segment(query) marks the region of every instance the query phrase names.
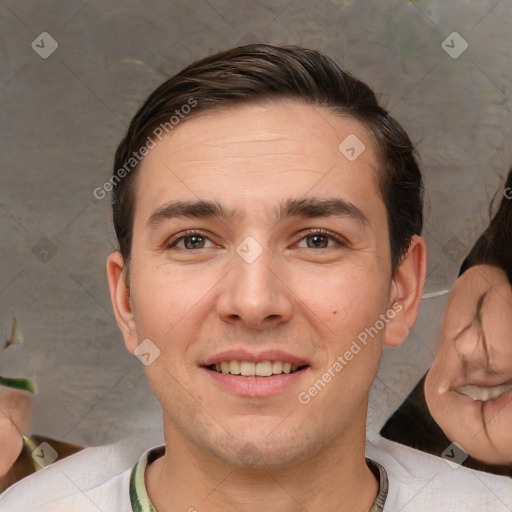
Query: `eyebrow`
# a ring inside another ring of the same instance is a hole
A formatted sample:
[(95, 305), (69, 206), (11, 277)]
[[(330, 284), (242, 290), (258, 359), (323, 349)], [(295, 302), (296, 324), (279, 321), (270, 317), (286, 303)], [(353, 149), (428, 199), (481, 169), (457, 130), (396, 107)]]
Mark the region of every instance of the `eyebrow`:
[(455, 341), (467, 330), (472, 326), (474, 321), (476, 320), (480, 326), (482, 326), (482, 322), (481, 315), (483, 303), (486, 296), (488, 292), (488, 290), (487, 290), (480, 295), (477, 302), (477, 306), (475, 315), (473, 319), (467, 326), (463, 328), (459, 334), (454, 338), (454, 342)]
[[(306, 218), (329, 217), (337, 216), (353, 219), (365, 226), (371, 224), (361, 209), (349, 201), (339, 198), (313, 198), (290, 198), (283, 202), (276, 208), (272, 209), (271, 214), (273, 218), (280, 222), (288, 218), (297, 216)], [(245, 215), (235, 209), (229, 209), (217, 201), (194, 200), (192, 201), (173, 201), (158, 208), (150, 215), (146, 225), (146, 229), (155, 228), (163, 222), (175, 218), (217, 218), (221, 220), (234, 222), (240, 220)]]

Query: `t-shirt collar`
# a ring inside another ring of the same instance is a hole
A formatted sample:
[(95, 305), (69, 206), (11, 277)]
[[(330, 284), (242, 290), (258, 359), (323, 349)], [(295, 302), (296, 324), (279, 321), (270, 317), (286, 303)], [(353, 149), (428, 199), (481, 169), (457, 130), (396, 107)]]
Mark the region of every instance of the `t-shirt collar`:
[[(147, 466), (155, 460), (164, 455), (165, 451), (164, 445), (149, 450), (143, 454), (132, 470), (130, 480), (130, 497), (133, 512), (157, 512), (149, 497), (145, 482), (145, 471)], [(379, 482), (379, 491), (375, 500), (369, 512), (382, 512), (388, 492), (388, 479), (387, 474), (383, 466), (366, 457), (367, 464)]]

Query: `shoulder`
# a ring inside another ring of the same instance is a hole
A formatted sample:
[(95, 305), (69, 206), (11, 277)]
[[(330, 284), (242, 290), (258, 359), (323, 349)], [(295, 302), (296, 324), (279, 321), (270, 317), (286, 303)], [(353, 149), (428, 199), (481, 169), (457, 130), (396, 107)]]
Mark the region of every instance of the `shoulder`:
[(15, 511), (20, 512), (62, 512), (71, 510), (77, 512), (130, 510), (129, 483), (131, 471), (144, 450), (136, 447), (131, 442), (122, 442), (111, 445), (86, 449), (51, 465), (25, 478), (5, 491), (0, 497), (0, 512)]
[(490, 512), (510, 512), (512, 505), (512, 479), (466, 468), (453, 463), (449, 464), (446, 460), (385, 439), (379, 436), (373, 436), (368, 439), (366, 448), (367, 456), (382, 465), (387, 472), (389, 484), (388, 495), (384, 511), (398, 510), (416, 512), (438, 510), (458, 512), (467, 511)]

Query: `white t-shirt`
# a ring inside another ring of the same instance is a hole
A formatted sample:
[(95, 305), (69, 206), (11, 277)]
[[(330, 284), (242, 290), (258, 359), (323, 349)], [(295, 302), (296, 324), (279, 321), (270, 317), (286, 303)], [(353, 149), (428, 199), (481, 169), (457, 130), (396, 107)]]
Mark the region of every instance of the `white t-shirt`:
[(87, 448), (62, 460), (58, 461), (27, 477), (10, 487), (0, 496), (0, 512), (90, 512), (132, 512), (129, 491), (129, 482), (131, 469), (137, 462), (140, 456), (140, 446), (136, 450), (131, 442), (123, 441), (116, 444), (92, 448)]
[(388, 474), (389, 486), (384, 512), (460, 512), (464, 511), (479, 512), (512, 512), (512, 479), (455, 465), (443, 459), (388, 440), (380, 436), (367, 438), (366, 454), (385, 468)]
[[(367, 456), (385, 468), (388, 480), (388, 491), (383, 512), (512, 512), (512, 479), (476, 471), (462, 467), (452, 467), (445, 460), (381, 438), (377, 437), (367, 441)], [(131, 512), (136, 510), (130, 497), (130, 479), (133, 467), (146, 457), (149, 451), (141, 457), (129, 443), (124, 442), (113, 445), (86, 449), (61, 461), (57, 462), (17, 483), (0, 496), (0, 512)], [(153, 454), (159, 451), (153, 448)]]

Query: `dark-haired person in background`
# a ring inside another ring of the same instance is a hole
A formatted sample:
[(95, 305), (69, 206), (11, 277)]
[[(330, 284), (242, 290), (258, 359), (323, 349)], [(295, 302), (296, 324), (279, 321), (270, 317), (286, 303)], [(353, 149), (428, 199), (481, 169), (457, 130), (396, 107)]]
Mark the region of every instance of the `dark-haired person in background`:
[[(423, 186), (412, 143), (402, 128), (378, 103), (372, 89), (319, 52), (296, 47), (249, 45), (211, 56), (184, 69), (153, 92), (135, 116), (116, 153), (114, 175), (96, 195), (113, 187), (114, 224), (121, 249), (108, 257), (107, 272), (114, 311), (128, 350), (141, 358), (151, 388), (162, 406), (165, 445), (148, 450), (135, 464), (115, 464), (123, 455), (105, 456), (105, 449), (87, 449), (13, 486), (0, 501), (0, 510), (136, 512), (219, 511), (356, 512), (458, 510), (507, 511), (512, 498), (507, 479), (462, 468), (454, 472), (441, 460), (389, 442), (365, 448), (368, 395), (380, 362), (383, 345), (396, 346), (404, 341), (417, 316), (426, 270), (425, 244), (421, 237)], [(360, 335), (372, 327), (371, 341)], [(111, 472), (99, 479), (95, 468)]]
[(458, 278), (448, 298), (440, 332), (439, 348), (432, 366), (401, 406), (391, 417), (380, 431), (384, 437), (432, 454), (441, 456), (453, 441), (464, 450), (457, 455), (464, 466), (501, 475), (512, 476), (512, 201), (506, 192), (512, 189), (512, 169), (508, 175), (500, 205), (488, 228), (481, 236), (461, 266)]

